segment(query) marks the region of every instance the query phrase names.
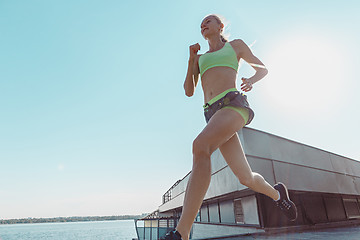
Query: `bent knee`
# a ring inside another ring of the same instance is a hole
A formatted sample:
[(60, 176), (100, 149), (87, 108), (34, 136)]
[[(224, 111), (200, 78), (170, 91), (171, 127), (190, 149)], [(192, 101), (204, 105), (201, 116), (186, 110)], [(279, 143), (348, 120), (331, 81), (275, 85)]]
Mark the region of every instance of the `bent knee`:
[(211, 155), (213, 151), (211, 148), (211, 147), (207, 141), (203, 138), (201, 137), (197, 137), (193, 142), (192, 150), (194, 155), (195, 159), (199, 158), (203, 159), (204, 158), (210, 158)]

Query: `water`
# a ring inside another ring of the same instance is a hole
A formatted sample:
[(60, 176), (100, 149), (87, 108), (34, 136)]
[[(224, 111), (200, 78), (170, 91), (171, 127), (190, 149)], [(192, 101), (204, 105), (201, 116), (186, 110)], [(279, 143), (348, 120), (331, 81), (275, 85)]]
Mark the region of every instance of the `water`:
[(47, 223), (25, 224), (0, 225), (0, 240), (83, 240), (81, 239), (88, 240), (130, 240), (137, 237), (135, 227), (134, 220), (120, 220), (116, 221), (71, 222), (63, 223)]
[[(0, 240), (84, 240), (130, 240), (137, 237), (134, 224), (134, 220), (120, 220), (116, 221), (82, 222), (60, 223), (49, 223), (27, 224), (0, 225)], [(301, 239), (306, 240), (312, 240), (316, 239), (323, 240), (334, 240), (343, 239), (356, 240), (360, 239), (360, 228), (358, 227), (337, 228), (314, 231), (309, 231), (293, 233), (268, 235), (262, 236), (260, 235), (246, 236), (234, 238), (227, 238), (230, 240), (237, 240), (244, 239), (249, 240), (253, 239), (264, 240), (297, 240)]]

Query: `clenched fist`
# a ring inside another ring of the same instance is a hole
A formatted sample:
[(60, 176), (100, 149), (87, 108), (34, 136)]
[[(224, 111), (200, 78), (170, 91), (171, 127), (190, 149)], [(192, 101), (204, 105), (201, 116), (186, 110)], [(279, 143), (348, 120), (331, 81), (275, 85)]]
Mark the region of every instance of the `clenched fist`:
[(198, 43), (191, 45), (189, 48), (190, 52), (190, 56), (189, 59), (191, 60), (195, 59), (196, 55), (197, 57), (197, 53), (200, 49), (200, 47), (199, 43)]

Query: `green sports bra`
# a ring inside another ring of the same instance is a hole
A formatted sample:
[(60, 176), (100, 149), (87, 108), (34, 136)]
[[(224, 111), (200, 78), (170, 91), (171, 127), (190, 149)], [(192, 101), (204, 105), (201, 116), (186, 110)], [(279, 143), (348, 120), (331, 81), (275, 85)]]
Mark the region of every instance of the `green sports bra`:
[(239, 65), (236, 53), (235, 51), (229, 42), (226, 42), (224, 46), (219, 50), (214, 52), (205, 53), (199, 57), (199, 66), (201, 77), (208, 69), (219, 66), (224, 66), (232, 68), (236, 71), (238, 70), (238, 65)]

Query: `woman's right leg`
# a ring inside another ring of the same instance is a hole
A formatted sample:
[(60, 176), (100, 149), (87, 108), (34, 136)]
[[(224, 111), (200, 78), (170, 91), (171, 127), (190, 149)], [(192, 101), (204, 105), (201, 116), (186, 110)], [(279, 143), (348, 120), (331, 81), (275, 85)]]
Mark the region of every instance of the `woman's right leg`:
[(244, 120), (238, 113), (230, 109), (221, 109), (212, 117), (208, 124), (193, 142), (193, 166), (187, 187), (185, 195), (183, 208), (180, 220), (176, 228), (181, 235), (183, 240), (188, 240), (191, 227), (201, 205), (210, 183), (211, 175), (211, 164), (210, 157), (213, 151), (226, 142), (244, 125)]

